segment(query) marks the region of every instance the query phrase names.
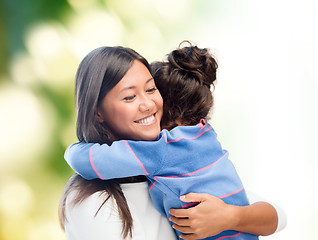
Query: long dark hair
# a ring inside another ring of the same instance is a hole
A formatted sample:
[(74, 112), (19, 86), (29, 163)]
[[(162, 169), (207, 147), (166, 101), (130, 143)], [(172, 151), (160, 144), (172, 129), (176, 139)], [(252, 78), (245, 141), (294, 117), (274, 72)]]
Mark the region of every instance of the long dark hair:
[[(157, 62), (151, 63), (152, 74), (154, 78), (157, 87), (163, 98), (163, 116), (161, 122), (161, 126), (164, 128), (171, 129), (179, 123), (183, 125), (196, 125), (202, 118), (207, 119), (209, 112), (213, 106), (213, 96), (211, 91), (211, 87), (214, 87), (214, 82), (216, 79), (216, 73), (218, 66), (215, 59), (207, 48), (202, 49), (192, 44), (188, 41), (183, 41), (176, 50), (172, 51), (168, 56), (167, 61)], [(187, 46), (182, 47), (185, 43)]]
[[(96, 118), (97, 109), (105, 96), (123, 77), (130, 68), (135, 60), (142, 62), (150, 72), (150, 67), (146, 59), (130, 48), (126, 48), (117, 46), (119, 47), (101, 47), (94, 50), (85, 57), (80, 64), (76, 75), (75, 92), (77, 116), (77, 136), (80, 142), (88, 142), (104, 144), (105, 143), (110, 145), (114, 140), (114, 136), (108, 126), (104, 123), (99, 123)], [(122, 221), (122, 235), (125, 239), (128, 235), (132, 236), (132, 231), (133, 221), (124, 195), (119, 184), (126, 181), (127, 179), (102, 180), (96, 179), (87, 181), (77, 174), (74, 174), (70, 179), (66, 185), (60, 201), (59, 210), (59, 219), (63, 230), (66, 219), (65, 210), (66, 201), (67, 197), (72, 191), (76, 190), (76, 195), (71, 203), (73, 206), (81, 202), (94, 193), (98, 192), (105, 193), (107, 197), (99, 209), (100, 209), (107, 200), (112, 197), (115, 199), (118, 206), (119, 214)]]

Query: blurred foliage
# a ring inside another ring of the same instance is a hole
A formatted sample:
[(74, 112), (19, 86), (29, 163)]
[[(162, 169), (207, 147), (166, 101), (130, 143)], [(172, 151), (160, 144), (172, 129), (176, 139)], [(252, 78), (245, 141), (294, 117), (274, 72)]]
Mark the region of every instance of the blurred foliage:
[(66, 13), (71, 10), (69, 4), (64, 0), (48, 1), (50, 0), (31, 0), (27, 1), (13, 0), (2, 0), (0, 4), (1, 10), (1, 19), (2, 17), (1, 26), (1, 42), (0, 44), (2, 53), (0, 62), (1, 64), (1, 72), (5, 71), (7, 66), (8, 61), (7, 60), (18, 51), (25, 50), (24, 39), (25, 34), (27, 29), (33, 24), (39, 21), (47, 20), (52, 19), (57, 19), (62, 20)]
[[(15, 55), (26, 50), (25, 41), (25, 37), (27, 32), (33, 24), (42, 21), (48, 21), (53, 20), (62, 22), (65, 16), (71, 9), (67, 1), (63, 0), (50, 1), (48, 0), (31, 0), (27, 1), (11, 0), (3, 0), (1, 8), (2, 10), (1, 15), (4, 21), (2, 22), (3, 26), (0, 33), (2, 37), (1, 42), (1, 64), (1, 74), (8, 74), (8, 65)], [(73, 96), (70, 91), (71, 89), (66, 89), (63, 91), (57, 91), (46, 86), (38, 82), (37, 84), (28, 88), (40, 99), (45, 99), (51, 103), (56, 111), (56, 116), (58, 116), (56, 126), (51, 138), (55, 140), (50, 143), (51, 154), (45, 155), (46, 167), (57, 174), (69, 174), (69, 171), (66, 171), (65, 165), (63, 161), (56, 161), (56, 159), (63, 159), (64, 147), (60, 140), (61, 131), (66, 124), (73, 120)], [(11, 80), (7, 78), (9, 82)]]
[[(72, 173), (72, 171), (63, 160), (63, 156), (65, 149), (65, 131), (75, 140), (74, 131), (74, 97), (72, 85), (73, 79), (69, 79), (70, 84), (62, 88), (54, 88), (42, 81), (40, 76), (35, 75), (32, 84), (26, 84), (22, 81), (15, 82), (12, 75), (12, 64), (19, 54), (29, 55), (26, 43), (26, 36), (31, 27), (39, 22), (54, 21), (63, 22), (65, 18), (72, 10), (67, 1), (63, 0), (50, 1), (46, 0), (31, 0), (27, 1), (9, 0), (1, 0), (0, 5), (1, 16), (0, 27), (0, 46), (1, 50), (0, 61), (0, 94), (3, 98), (1, 104), (2, 115), (6, 113), (8, 108), (13, 108), (11, 99), (5, 98), (6, 93), (13, 91), (12, 99), (22, 100), (18, 104), (23, 108), (29, 109), (28, 103), (23, 101), (19, 90), (14, 94), (14, 89), (22, 89), (22, 93), (30, 93), (37, 101), (36, 105), (40, 105), (39, 111), (50, 115), (41, 119), (32, 119), (36, 122), (48, 120), (51, 124), (43, 124), (48, 127), (40, 128), (40, 131), (47, 131), (48, 136), (42, 139), (43, 132), (39, 133), (37, 128), (33, 129), (35, 138), (24, 139), (22, 144), (18, 144), (8, 156), (0, 150), (0, 163), (7, 161), (11, 164), (1, 164), (0, 177), (0, 239), (6, 240), (19, 239), (64, 239), (63, 233), (59, 228), (57, 217), (57, 205), (63, 186)], [(18, 129), (14, 125), (4, 126), (4, 123), (12, 122), (9, 116), (1, 116), (8, 119), (1, 122), (2, 128), (12, 128), (12, 132)], [(18, 148), (31, 148), (30, 145), (34, 145), (35, 149), (33, 154), (22, 155), (27, 151)], [(28, 122), (24, 122), (25, 117), (21, 114), (19, 123), (28, 129)], [(2, 146), (5, 141), (10, 141), (10, 136), (2, 136), (1, 141)], [(11, 143), (6, 143), (13, 147), (16, 139), (13, 138)], [(21, 155), (15, 154), (22, 150)], [(32, 111), (25, 112), (32, 115)], [(4, 133), (10, 134), (10, 130)], [(51, 109), (46, 112), (46, 108)], [(18, 231), (16, 226), (20, 226)]]

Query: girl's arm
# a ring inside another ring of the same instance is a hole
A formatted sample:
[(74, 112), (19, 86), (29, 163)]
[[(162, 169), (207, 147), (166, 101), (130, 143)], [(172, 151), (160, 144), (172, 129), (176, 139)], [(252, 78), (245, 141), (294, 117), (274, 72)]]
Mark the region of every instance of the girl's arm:
[[(152, 174), (162, 167), (164, 156), (169, 155), (168, 152), (176, 155), (174, 145), (178, 146), (178, 142), (181, 138), (186, 141), (191, 141), (191, 139), (201, 133), (204, 133), (209, 126), (205, 128), (199, 128), (198, 126), (186, 127), (177, 127), (171, 131), (163, 130), (159, 135), (157, 141), (140, 141), (122, 140), (113, 142), (111, 146), (106, 144), (90, 143), (85, 143), (81, 142), (73, 144), (66, 150), (64, 157), (67, 162), (71, 167), (75, 171), (84, 178), (88, 180), (99, 178), (104, 180), (118, 178), (130, 177), (132, 176), (143, 175), (147, 176)], [(191, 154), (191, 149), (180, 149), (184, 152), (187, 151)]]
[(105, 180), (109, 179), (120, 178), (142, 175), (148, 176), (152, 174), (162, 167), (164, 156), (169, 156), (169, 154), (176, 154), (175, 149), (183, 152), (188, 151), (191, 155), (191, 149), (181, 149), (178, 144), (178, 140), (191, 141), (192, 142), (193, 137), (201, 136), (207, 130), (212, 129), (208, 124), (206, 127), (202, 128), (198, 126), (181, 127), (177, 127), (170, 131), (164, 130), (160, 133), (156, 141), (136, 141), (122, 140), (113, 142), (111, 146), (106, 144), (90, 143), (84, 143), (80, 142), (72, 145), (67, 149), (64, 158), (71, 167), (75, 171), (84, 178), (88, 180), (98, 178)]
[(117, 178), (121, 178), (140, 175), (148, 175), (161, 165), (159, 161), (151, 161), (155, 156), (159, 156), (161, 151), (160, 142), (130, 141), (123, 140), (121, 141), (116, 141), (110, 146), (106, 144), (90, 143), (81, 143), (81, 142), (73, 144), (67, 149), (64, 156), (66, 161), (71, 167), (75, 171), (84, 178), (88, 180), (99, 178), (104, 180)]
[[(222, 200), (216, 197), (206, 194), (191, 193), (184, 196), (181, 200), (185, 202), (197, 202), (201, 203), (192, 208), (186, 209), (171, 209), (169, 214), (172, 214), (171, 221), (175, 223), (173, 227), (183, 233), (182, 238), (188, 240), (205, 238), (211, 236), (213, 236), (225, 230), (234, 230), (259, 235), (269, 235), (285, 227), (286, 223), (284, 211), (277, 212), (273, 206), (266, 202), (255, 202), (248, 206), (243, 207), (225, 204)], [(280, 223), (280, 229), (277, 229), (279, 221)]]

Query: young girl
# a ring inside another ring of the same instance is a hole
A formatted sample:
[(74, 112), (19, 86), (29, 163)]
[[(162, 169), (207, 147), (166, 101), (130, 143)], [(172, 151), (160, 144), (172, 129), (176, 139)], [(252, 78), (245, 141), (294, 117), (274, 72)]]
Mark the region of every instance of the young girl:
[[(170, 131), (162, 130), (156, 141), (139, 141), (123, 140), (113, 142), (111, 146), (105, 144), (81, 143), (74, 144), (69, 147), (65, 155), (66, 160), (75, 171), (88, 180), (97, 178), (104, 179), (120, 178), (141, 175), (145, 175), (149, 181), (149, 191), (157, 210), (170, 219), (169, 208), (186, 208), (196, 204), (182, 202), (179, 197), (190, 192), (207, 193), (216, 196), (231, 205), (245, 206), (249, 204), (245, 191), (232, 163), (228, 158), (228, 152), (223, 150), (212, 127), (205, 120), (213, 104), (213, 97), (210, 89), (216, 78), (217, 63), (207, 49), (199, 49), (196, 45), (177, 49), (170, 54), (167, 62), (157, 62), (152, 65), (152, 71), (156, 84), (164, 99), (164, 112), (161, 124), (163, 128), (171, 129)], [(207, 239), (258, 239), (257, 236), (239, 231), (224, 229), (225, 231)], [(140, 124), (144, 126), (151, 125), (155, 118), (150, 105), (145, 104), (144, 110), (149, 112), (147, 117), (135, 120), (135, 124)], [(123, 101), (128, 104), (139, 99), (131, 92), (127, 91)], [(102, 112), (97, 112), (97, 118), (101, 123), (104, 119)], [(152, 94), (155, 89), (150, 89), (148, 94)]]

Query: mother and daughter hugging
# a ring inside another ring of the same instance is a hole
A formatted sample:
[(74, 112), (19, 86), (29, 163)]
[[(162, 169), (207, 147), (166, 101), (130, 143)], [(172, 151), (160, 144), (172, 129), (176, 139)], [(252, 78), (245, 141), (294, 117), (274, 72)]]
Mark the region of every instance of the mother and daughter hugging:
[(207, 122), (209, 113), (213, 106), (212, 88), (216, 79), (217, 63), (208, 48), (200, 48), (187, 41), (181, 43), (177, 49), (168, 54), (167, 60), (149, 64), (142, 56), (132, 49), (123, 47), (101, 47), (92, 51), (82, 60), (77, 71), (75, 87), (77, 118), (77, 136), (80, 142), (70, 145), (65, 154), (66, 161), (76, 172), (66, 184), (59, 206), (59, 218), (68, 240), (105, 239), (145, 239), (149, 240), (190, 239), (236, 239), (255, 240), (260, 235), (269, 235), (279, 231), (285, 227), (286, 221), (285, 213), (278, 205), (265, 201), (260, 197), (245, 190), (232, 162), (228, 158), (228, 152), (223, 149), (212, 126)]

